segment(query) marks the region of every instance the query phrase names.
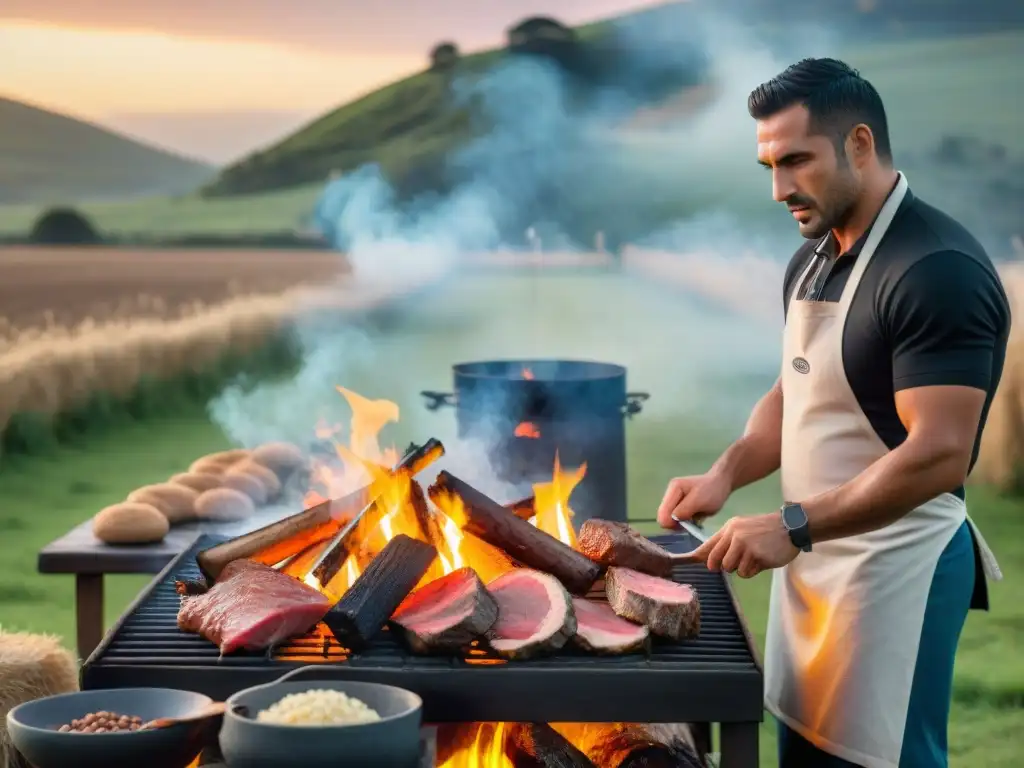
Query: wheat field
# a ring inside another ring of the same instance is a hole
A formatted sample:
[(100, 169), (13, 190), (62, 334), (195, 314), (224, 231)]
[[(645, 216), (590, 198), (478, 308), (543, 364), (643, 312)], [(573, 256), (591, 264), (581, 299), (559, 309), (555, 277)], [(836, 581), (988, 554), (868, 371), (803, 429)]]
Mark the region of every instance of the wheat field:
[(144, 380), (164, 381), (212, 367), (228, 354), (242, 359), (278, 335), (283, 323), (301, 309), (314, 306), (361, 307), (381, 300), (383, 293), (345, 291), (350, 269), (341, 254), (326, 252), (151, 250), (96, 248), (15, 248), (0, 249), (0, 435), (18, 414), (29, 413), (49, 418), (85, 407), (97, 392), (118, 400), (128, 398)]

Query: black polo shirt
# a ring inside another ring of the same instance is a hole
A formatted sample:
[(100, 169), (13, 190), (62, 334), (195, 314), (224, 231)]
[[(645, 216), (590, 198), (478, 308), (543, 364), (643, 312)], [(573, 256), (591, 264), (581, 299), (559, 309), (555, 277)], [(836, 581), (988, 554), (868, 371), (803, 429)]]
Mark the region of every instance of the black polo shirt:
[[(845, 373), (858, 402), (881, 440), (891, 449), (900, 445), (908, 435), (897, 414), (894, 393), (900, 390), (931, 385), (962, 385), (986, 390), (987, 396), (971, 461), (973, 467), (991, 401), (1001, 376), (1010, 324), (1010, 306), (996, 270), (981, 245), (956, 221), (908, 192), (865, 272), (850, 307), (843, 333), (842, 352)], [(867, 235), (838, 258), (831, 233), (819, 241), (810, 241), (797, 251), (787, 268), (784, 284), (784, 305), (787, 309), (796, 284), (813, 258), (825, 268), (813, 270), (800, 287), (800, 298), (838, 302)], [(949, 490), (964, 499), (963, 486)]]

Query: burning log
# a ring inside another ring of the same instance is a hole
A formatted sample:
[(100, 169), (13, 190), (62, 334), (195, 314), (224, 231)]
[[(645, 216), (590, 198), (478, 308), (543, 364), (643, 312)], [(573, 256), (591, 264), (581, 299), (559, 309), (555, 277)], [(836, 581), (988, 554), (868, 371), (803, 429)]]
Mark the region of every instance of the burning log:
[(615, 764), (616, 768), (704, 768), (704, 764), (699, 755), (690, 727), (684, 724), (672, 725), (641, 725), (637, 724), (625, 726), (601, 746), (622, 758)]
[(535, 514), (535, 506), (536, 500), (534, 494), (523, 499), (509, 503), (505, 507), (517, 517), (525, 521), (529, 521)]
[(508, 748), (512, 762), (518, 768), (596, 768), (595, 764), (584, 754), (549, 725), (542, 723), (521, 723), (514, 730)]
[(340, 499), (329, 500), (259, 529), (221, 543), (197, 554), (196, 561), (204, 575), (212, 582), (230, 562), (241, 559), (250, 559), (265, 565), (274, 566), (320, 542), (328, 540), (354, 515), (365, 505), (368, 499), (368, 487)]
[[(377, 504), (375, 499), (363, 507), (363, 511), (355, 516), (354, 521), (355, 525), (350, 525), (346, 528), (339, 528), (321, 552), (312, 570), (313, 575), (322, 587), (326, 587), (341, 568), (350, 553), (347, 543), (348, 534), (358, 529), (358, 523), (368, 508)], [(443, 443), (432, 438), (421, 446), (411, 445), (407, 453), (389, 473), (392, 477), (404, 472), (410, 476), (410, 486), (415, 485), (411, 478), (445, 454)], [(435, 541), (439, 539), (424, 539), (428, 541)], [(414, 495), (412, 488), (409, 494)], [(296, 574), (301, 577), (306, 574)]]
[(323, 620), (339, 643), (354, 651), (365, 646), (381, 629), (402, 602), (422, 579), (437, 555), (436, 547), (401, 534), (392, 539), (327, 614)]
[[(358, 512), (366, 507), (370, 500), (371, 485), (339, 499), (328, 500), (289, 517), (217, 545), (198, 554), (196, 560), (201, 570), (210, 582), (215, 580), (227, 564), (237, 559), (249, 559), (272, 567), (326, 542), (331, 541)], [(430, 439), (420, 447), (409, 451), (393, 471), (405, 470), (414, 475), (444, 455), (444, 447), (437, 439)]]
[(446, 494), (454, 494), (462, 499), (466, 519), (464, 530), (507, 553), (511, 557), (528, 567), (548, 573), (559, 579), (571, 593), (585, 595), (601, 574), (600, 566), (557, 539), (525, 521), (463, 481), (443, 470), (428, 491), (435, 503)]

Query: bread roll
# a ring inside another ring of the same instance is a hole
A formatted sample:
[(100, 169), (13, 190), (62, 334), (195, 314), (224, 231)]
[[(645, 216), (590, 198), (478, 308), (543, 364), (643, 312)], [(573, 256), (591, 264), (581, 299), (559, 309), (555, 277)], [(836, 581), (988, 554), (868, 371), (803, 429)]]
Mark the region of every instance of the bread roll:
[(170, 478), (169, 482), (187, 487), (199, 493), (219, 487), (223, 484), (218, 475), (204, 472), (185, 472), (176, 474)]
[(268, 496), (266, 486), (255, 476), (233, 468), (222, 476), (222, 484), (224, 488), (232, 489), (243, 493), (251, 499), (255, 506), (261, 506), (266, 504)]
[(213, 521), (233, 521), (245, 519), (255, 513), (255, 506), (251, 498), (243, 492), (230, 488), (223, 487), (210, 490), (200, 494), (196, 502), (196, 508), (199, 519)]
[(271, 502), (278, 497), (282, 488), (282, 483), (275, 472), (263, 465), (250, 458), (242, 461), (232, 467), (226, 472), (224, 476), (234, 473), (244, 473), (257, 479), (266, 488), (266, 499)]
[(302, 450), (293, 444), (284, 442), (271, 442), (258, 447), (251, 452), (251, 458), (255, 461), (273, 471), (283, 483), (291, 474), (306, 463), (306, 458)]
[(157, 508), (150, 504), (134, 502), (122, 502), (105, 508), (95, 515), (92, 526), (94, 535), (103, 542), (110, 544), (138, 544), (159, 542), (168, 534), (170, 525), (166, 516)]
[(196, 515), (194, 504), (198, 495), (197, 491), (186, 486), (168, 482), (140, 487), (129, 494), (126, 501), (149, 504), (158, 509), (167, 519), (171, 525), (194, 519)]
[(250, 452), (246, 449), (231, 449), (224, 451), (209, 454), (193, 462), (189, 468), (189, 472), (200, 472), (220, 475), (234, 464), (249, 457)]

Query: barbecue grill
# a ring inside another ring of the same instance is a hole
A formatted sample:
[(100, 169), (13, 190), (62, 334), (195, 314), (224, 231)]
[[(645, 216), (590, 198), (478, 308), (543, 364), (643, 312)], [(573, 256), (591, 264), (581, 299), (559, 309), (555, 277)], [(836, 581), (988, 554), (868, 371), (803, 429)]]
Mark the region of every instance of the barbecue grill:
[[(754, 768), (757, 764), (758, 723), (762, 720), (763, 677), (760, 661), (727, 579), (700, 566), (678, 566), (673, 579), (695, 586), (702, 606), (700, 638), (677, 644), (656, 639), (647, 655), (598, 656), (568, 648), (551, 657), (506, 663), (480, 648), (467, 658), (427, 657), (408, 653), (395, 636), (385, 631), (365, 652), (350, 655), (327, 634), (299, 638), (269, 654), (237, 653), (222, 658), (209, 640), (177, 630), (176, 617), (180, 599), (175, 590), (175, 579), (199, 579), (196, 554), (221, 540), (203, 535), (160, 573), (127, 610), (82, 667), (82, 689), (142, 686), (188, 688), (222, 701), (240, 689), (272, 681), (291, 669), (319, 663), (318, 677), (386, 683), (413, 690), (423, 698), (425, 722), (577, 722), (722, 723), (722, 768)], [(687, 534), (651, 538), (674, 553), (688, 551), (696, 544)], [(589, 597), (604, 599), (600, 588)]]
[(626, 494), (625, 420), (640, 412), (648, 393), (627, 391), (625, 367), (602, 362), (544, 359), (471, 362), (453, 365), (453, 392), (422, 391), (430, 411), (447, 406), (455, 408), (459, 438), (478, 440), (487, 447), (490, 463), (499, 479), (529, 492), (532, 484), (549, 480), (556, 452), (565, 468), (587, 464), (587, 474), (573, 493), (574, 507), (581, 511), (573, 520), (577, 528), (589, 517), (627, 521)]

